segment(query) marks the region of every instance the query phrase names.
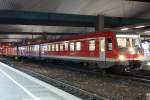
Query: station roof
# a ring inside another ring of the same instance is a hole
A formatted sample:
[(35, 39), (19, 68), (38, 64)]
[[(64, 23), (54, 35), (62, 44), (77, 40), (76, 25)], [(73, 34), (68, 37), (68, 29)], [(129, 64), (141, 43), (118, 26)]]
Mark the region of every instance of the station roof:
[[(93, 19), (96, 15), (101, 14), (107, 16), (111, 16), (110, 18), (108, 17), (105, 19), (109, 18), (108, 22), (112, 21), (114, 20), (113, 24), (119, 20), (118, 17), (121, 17), (130, 18), (126, 20), (125, 19), (124, 23), (130, 22), (138, 18), (138, 22), (140, 17), (140, 20), (142, 17), (142, 21), (143, 23), (143, 19), (149, 19), (150, 17), (150, 13), (149, 11), (150, 7), (150, 3), (145, 0), (29, 0), (31, 1), (25, 0), (0, 0), (0, 11), (1, 16), (5, 16), (7, 12), (6, 11), (17, 11), (18, 16), (15, 17), (29, 17), (27, 16), (21, 16), (18, 14), (20, 11), (29, 12), (33, 12), (52, 13), (50, 14), (55, 13), (59, 14), (60, 13), (70, 14), (83, 15), (87, 15), (91, 17), (88, 20), (83, 18), (81, 21), (85, 20), (89, 21)], [(60, 26), (62, 27), (54, 26), (36, 26), (30, 25), (32, 26), (20, 25), (0, 25), (0, 32), (3, 33), (15, 32), (17, 33), (22, 32), (41, 33), (39, 32), (59, 33), (81, 33), (94, 31), (93, 27), (72, 27)], [(17, 37), (24, 38), (33, 37), (34, 36), (31, 35), (21, 36), (23, 35), (13, 35), (7, 34), (5, 35), (0, 35), (3, 39), (3, 37), (15, 38)], [(7, 19), (8, 23), (2, 23), (5, 24), (10, 24), (10, 23), (9, 19), (8, 21)], [(114, 19), (110, 20), (112, 18), (117, 18), (115, 21)], [(2, 9), (3, 11), (6, 10), (2, 14)], [(12, 14), (10, 16), (12, 19)], [(3, 21), (1, 20), (0, 20), (1, 23)], [(39, 36), (37, 35), (36, 35), (35, 37)], [(3, 40), (6, 41), (6, 39)], [(138, 2), (141, 1), (143, 2)], [(15, 23), (18, 24), (20, 23)], [(8, 41), (11, 39), (7, 40)]]

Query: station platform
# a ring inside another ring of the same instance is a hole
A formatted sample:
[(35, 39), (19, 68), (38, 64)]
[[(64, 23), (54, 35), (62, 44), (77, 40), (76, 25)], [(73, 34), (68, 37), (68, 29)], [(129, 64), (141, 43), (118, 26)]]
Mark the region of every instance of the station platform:
[(33, 77), (27, 74), (13, 68), (1, 62), (0, 63), (0, 100), (81, 100), (81, 99), (70, 94), (55, 87), (48, 84)]

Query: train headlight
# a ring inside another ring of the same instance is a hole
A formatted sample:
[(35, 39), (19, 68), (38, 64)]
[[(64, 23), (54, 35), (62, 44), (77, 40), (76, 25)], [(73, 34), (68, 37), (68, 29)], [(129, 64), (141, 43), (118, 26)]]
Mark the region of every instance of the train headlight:
[(120, 61), (124, 61), (126, 59), (124, 55), (119, 55), (119, 59)]
[(145, 57), (143, 55), (139, 55), (138, 57), (139, 59), (143, 59)]
[(135, 54), (135, 52), (134, 48), (130, 47), (132, 48), (129, 48), (129, 52), (131, 52), (131, 54)]

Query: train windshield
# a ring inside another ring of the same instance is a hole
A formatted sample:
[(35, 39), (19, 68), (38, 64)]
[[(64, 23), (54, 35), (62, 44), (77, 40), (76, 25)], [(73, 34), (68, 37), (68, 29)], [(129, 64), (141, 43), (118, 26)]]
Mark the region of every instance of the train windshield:
[(116, 35), (117, 39), (117, 42), (118, 46), (120, 49), (132, 47), (135, 48), (141, 48), (141, 42), (139, 36), (140, 35)]

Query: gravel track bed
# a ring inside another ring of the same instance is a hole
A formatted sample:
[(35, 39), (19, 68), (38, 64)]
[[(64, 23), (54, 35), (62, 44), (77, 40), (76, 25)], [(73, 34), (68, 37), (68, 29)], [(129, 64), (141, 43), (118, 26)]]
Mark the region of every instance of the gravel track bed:
[(146, 93), (150, 93), (150, 86), (147, 86), (139, 82), (133, 81), (129, 79), (121, 79), (111, 78), (104, 75), (97, 76), (95, 75), (84, 73), (67, 69), (65, 69), (62, 67), (60, 67), (65, 65), (44, 64), (42, 65), (37, 62), (32, 63), (30, 62), (18, 62), (13, 60), (9, 60), (9, 65), (10, 63), (16, 66), (17, 69), (22, 69), (26, 68), (27, 69), (32, 70), (39, 73), (47, 76), (58, 80), (66, 83), (77, 87), (88, 91), (96, 94), (102, 96), (109, 98), (112, 100), (145, 100), (146, 98)]

